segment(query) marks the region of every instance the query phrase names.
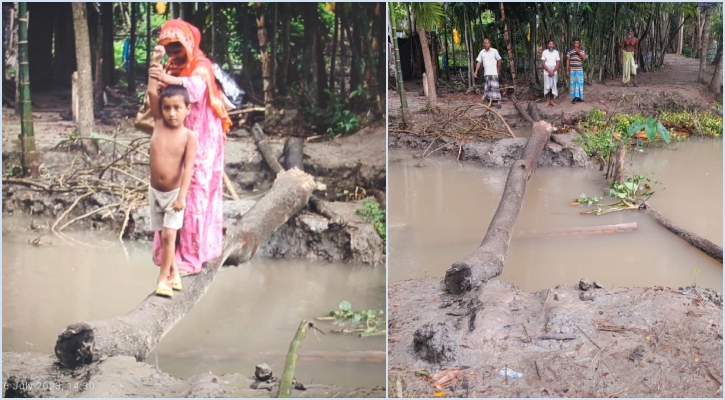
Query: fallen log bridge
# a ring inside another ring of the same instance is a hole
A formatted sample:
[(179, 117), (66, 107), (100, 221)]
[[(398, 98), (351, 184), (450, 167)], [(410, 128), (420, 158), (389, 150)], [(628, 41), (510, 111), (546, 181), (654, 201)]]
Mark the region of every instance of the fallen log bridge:
[(539, 158), (554, 128), (551, 124), (542, 120), (534, 103), (528, 103), (528, 114), (535, 122), (532, 128), (532, 134), (528, 140), (520, 159), (514, 162), (509, 173), (501, 200), (482, 242), (478, 249), (462, 260), (455, 263), (447, 270), (444, 280), (446, 289), (453, 294), (461, 294), (477, 287), (502, 273), (508, 247), (510, 243), (517, 218), (522, 208), (525, 191), (528, 180), (535, 172)]
[(312, 176), (296, 169), (280, 172), (269, 192), (244, 215), (235, 229), (225, 236), (222, 255), (206, 263), (201, 273), (183, 279), (184, 290), (176, 293), (173, 299), (162, 298), (151, 294), (134, 309), (124, 316), (92, 322), (81, 322), (70, 325), (58, 337), (55, 348), (55, 354), (64, 367), (75, 368), (113, 356), (132, 356), (142, 362), (161, 340), (196, 304), (207, 292), (228, 257), (234, 252), (236, 263), (246, 262), (254, 256), (259, 246), (265, 243), (273, 233), (306, 205), (316, 185)]

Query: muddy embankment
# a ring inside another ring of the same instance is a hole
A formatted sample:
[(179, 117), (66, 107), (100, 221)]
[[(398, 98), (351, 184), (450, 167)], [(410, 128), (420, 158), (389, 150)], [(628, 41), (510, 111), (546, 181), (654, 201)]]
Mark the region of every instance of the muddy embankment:
[[(358, 262), (378, 266), (385, 265), (385, 245), (373, 226), (356, 213), (363, 207), (360, 200), (344, 201), (343, 191), (354, 192), (356, 187), (385, 190), (385, 128), (365, 128), (356, 134), (332, 141), (319, 143), (305, 143), (304, 158), (305, 171), (313, 175), (324, 190), (315, 192), (320, 198), (330, 200), (329, 206), (344, 222), (334, 221), (308, 210), (302, 211), (276, 232), (267, 244), (261, 246), (257, 254), (264, 257), (301, 257), (313, 260)], [(265, 163), (252, 137), (244, 135), (245, 131), (241, 131), (243, 136), (230, 139), (225, 148), (225, 170), (240, 197), (237, 201), (226, 199), (224, 203), (225, 228), (236, 224), (242, 216), (272, 185), (274, 174)], [(3, 184), (3, 214), (27, 214), (41, 218), (57, 218), (77, 200), (78, 193), (49, 193), (36, 186), (25, 184)], [(43, 167), (61, 177), (63, 173), (71, 175), (73, 171), (62, 171), (74, 163), (81, 168), (77, 152), (60, 149), (41, 153)], [(128, 239), (147, 240), (153, 237), (148, 228), (148, 206), (141, 205), (131, 211), (124, 234)], [(78, 222), (77, 226), (87, 229), (112, 230), (119, 232), (123, 227), (124, 212), (120, 210), (109, 214), (98, 213)], [(68, 220), (119, 201), (118, 197), (103, 193), (96, 193), (82, 199), (66, 218)], [(18, 153), (9, 145), (3, 152), (3, 164), (6, 170), (18, 162)], [(282, 139), (275, 141), (270, 139), (272, 151), (281, 157), (284, 143)], [(112, 160), (111, 155), (101, 156)]]
[[(281, 375), (282, 371), (272, 371), (272, 378), (264, 382), (258, 380), (253, 370), (248, 377), (242, 374), (228, 374), (217, 376), (210, 372), (184, 380), (178, 379), (147, 363), (139, 363), (132, 357), (112, 357), (95, 364), (72, 371), (57, 366), (55, 357), (33, 353), (10, 353), (4, 352), (3, 357), (2, 377), (4, 386), (3, 397), (29, 397), (148, 398), (154, 397), (177, 398), (269, 398), (276, 397), (278, 389), (278, 381), (275, 377)], [(291, 396), (302, 398), (376, 398), (385, 397), (384, 388), (361, 389), (313, 384), (305, 384), (294, 389)]]
[[(444, 146), (434, 154), (456, 157), (460, 154), (460, 161), (472, 162), (485, 167), (510, 167), (521, 155), (528, 139), (527, 137), (508, 138), (495, 141), (479, 139), (471, 139), (462, 144), (454, 137), (442, 136), (436, 140), (436, 147)], [(571, 133), (551, 135), (556, 140), (547, 143), (539, 160), (538, 166), (585, 167), (591, 166), (586, 153), (575, 140), (575, 135)], [(395, 149), (396, 153), (391, 155), (391, 163), (411, 152), (414, 157), (419, 157), (437, 137), (433, 136), (423, 136), (407, 133), (391, 132), (388, 137), (390, 150)]]
[[(389, 287), (389, 382), (394, 388), (398, 380), (404, 397), (431, 397), (437, 389), (419, 370), (426, 370), (432, 373), (463, 367), (449, 375), (454, 383), (442, 389), (450, 397), (722, 397), (723, 328), (722, 319), (722, 295), (711, 290), (691, 287), (674, 289), (660, 287), (642, 288), (605, 288), (586, 281), (532, 293), (523, 291), (508, 283), (492, 281), (482, 286), (479, 292), (461, 297), (444, 293), (439, 277), (394, 283)], [(498, 372), (508, 367), (509, 378)]]

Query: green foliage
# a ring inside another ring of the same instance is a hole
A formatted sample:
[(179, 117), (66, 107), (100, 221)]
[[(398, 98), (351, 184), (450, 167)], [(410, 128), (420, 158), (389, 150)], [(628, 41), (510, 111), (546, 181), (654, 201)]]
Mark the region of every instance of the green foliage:
[(411, 10), (415, 18), (415, 22), (418, 27), (422, 27), (427, 31), (431, 31), (435, 29), (439, 23), (443, 21), (444, 17), (442, 2), (411, 2)]
[(601, 197), (596, 197), (588, 198), (586, 194), (582, 193), (579, 198), (575, 199), (576, 204), (583, 205), (591, 206), (592, 205), (600, 202), (601, 201)]
[[(710, 112), (703, 113), (686, 111), (675, 113), (662, 113), (656, 118), (652, 116), (644, 116), (640, 114), (617, 114), (612, 117), (610, 123), (605, 111), (597, 109), (590, 111), (581, 123), (581, 127), (586, 131), (589, 137), (589, 145), (578, 135), (577, 140), (590, 157), (597, 153), (606, 159), (611, 152), (615, 150), (618, 142), (630, 137), (640, 131), (644, 130), (649, 142), (661, 140), (667, 143), (684, 140), (686, 136), (681, 133), (677, 135), (678, 127), (683, 128), (698, 136), (701, 130), (703, 136), (716, 137), (721, 137), (723, 130), (723, 118)], [(665, 128), (666, 124), (671, 128)]]
[(377, 326), (380, 324), (384, 325), (385, 318), (385, 314), (384, 310), (374, 310), (370, 309), (366, 310), (355, 311), (349, 301), (342, 301), (339, 306), (338, 310), (330, 311), (329, 316), (332, 317), (341, 322), (351, 322), (358, 325), (365, 324), (366, 329), (358, 330), (364, 333), (369, 333), (378, 332)]
[(663, 113), (661, 116), (661, 120), (670, 123), (680, 125), (690, 130), (694, 135), (700, 135), (696, 127), (699, 126), (703, 136), (714, 137), (722, 137), (723, 131), (723, 118), (720, 116), (709, 112), (701, 113), (685, 111), (675, 113)]
[(640, 204), (649, 199), (654, 193), (650, 183), (655, 184), (660, 184), (660, 182), (656, 180), (653, 181), (644, 175), (641, 174), (630, 177), (623, 183), (618, 183), (614, 182), (610, 184), (609, 195), (612, 197), (634, 204)]
[(367, 222), (373, 224), (376, 230), (383, 240), (384, 242), (386, 239), (386, 234), (385, 213), (377, 201), (371, 198), (365, 198), (362, 202), (363, 207), (356, 212), (363, 217)]
[(637, 133), (643, 129), (645, 130), (647, 137), (650, 142), (654, 141), (658, 134), (666, 143), (670, 143), (670, 139), (668, 131), (664, 127), (662, 123), (649, 116), (645, 122), (638, 121), (630, 125), (627, 133), (631, 136)]
[[(329, 106), (325, 108), (320, 108), (318, 104), (314, 102), (303, 108), (303, 113), (308, 120), (312, 121), (311, 127), (319, 131), (324, 131), (332, 138), (349, 134), (354, 133), (360, 125), (360, 120), (357, 115), (350, 110), (339, 94), (333, 92), (330, 96)], [(350, 98), (362, 94), (362, 84), (360, 87), (351, 93)], [(328, 88), (325, 92), (329, 93)]]
[(582, 212), (582, 214), (591, 214), (600, 215), (618, 211), (631, 210), (635, 210), (650, 198), (655, 193), (652, 186), (662, 183), (656, 180), (652, 180), (643, 174), (630, 176), (625, 182), (621, 183), (614, 182), (610, 184), (607, 193), (617, 201), (613, 204), (601, 205), (600, 202), (601, 198), (596, 197), (588, 198), (584, 193), (570, 205), (582, 205), (587, 206), (596, 205), (596, 209)]

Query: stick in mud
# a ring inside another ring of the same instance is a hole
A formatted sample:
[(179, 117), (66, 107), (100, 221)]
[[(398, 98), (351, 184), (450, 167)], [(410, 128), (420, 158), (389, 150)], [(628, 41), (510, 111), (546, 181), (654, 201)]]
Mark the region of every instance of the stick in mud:
[(444, 282), (447, 290), (454, 294), (461, 294), (477, 287), (482, 283), (498, 276), (502, 273), (508, 247), (510, 243), (517, 218), (523, 204), (524, 194), (528, 180), (535, 172), (537, 164), (544, 147), (549, 140), (551, 132), (555, 129), (547, 122), (541, 121), (535, 104), (530, 103), (528, 109), (533, 120), (537, 121), (532, 128), (533, 132), (526, 145), (520, 159), (513, 164), (509, 173), (501, 200), (487, 231), (486, 235), (478, 249), (462, 260), (453, 264), (446, 272)]
[(292, 390), (292, 383), (296, 366), (296, 364), (301, 343), (305, 338), (308, 330), (313, 327), (313, 323), (303, 319), (290, 345), (289, 351), (286, 358), (284, 371), (281, 377), (279, 389), (278, 398), (289, 398)]

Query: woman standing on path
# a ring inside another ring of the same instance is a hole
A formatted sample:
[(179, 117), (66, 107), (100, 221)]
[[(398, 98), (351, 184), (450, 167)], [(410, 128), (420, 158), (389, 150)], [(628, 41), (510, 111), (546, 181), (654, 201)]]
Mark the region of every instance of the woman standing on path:
[[(223, 234), (222, 229), (223, 220), (222, 205), (223, 200), (224, 146), (226, 139), (226, 133), (232, 124), (222, 101), (222, 93), (215, 80), (211, 62), (204, 55), (200, 48), (201, 34), (197, 28), (179, 19), (173, 19), (165, 23), (160, 32), (158, 44), (164, 46), (169, 58), (165, 71), (158, 65), (153, 65), (149, 71), (150, 76), (157, 79), (164, 85), (182, 85), (189, 92), (191, 103), (191, 111), (183, 125), (198, 133), (198, 147), (191, 184), (188, 190), (183, 228), (179, 230), (177, 246), (175, 252), (175, 262), (182, 276), (201, 272), (203, 263), (221, 255)], [(154, 235), (154, 264), (161, 265), (161, 242), (159, 234)]]

